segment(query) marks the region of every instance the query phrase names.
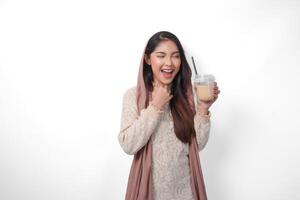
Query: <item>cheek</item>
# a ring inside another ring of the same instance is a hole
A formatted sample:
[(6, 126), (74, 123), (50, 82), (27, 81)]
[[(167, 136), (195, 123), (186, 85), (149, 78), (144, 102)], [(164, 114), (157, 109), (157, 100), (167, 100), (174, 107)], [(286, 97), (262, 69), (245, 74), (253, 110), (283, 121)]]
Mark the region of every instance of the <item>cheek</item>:
[(180, 69), (181, 61), (180, 60), (174, 63), (174, 64), (176, 68), (176, 74)]
[(153, 70), (155, 71), (159, 70), (161, 66), (163, 63), (161, 60), (157, 59), (153, 59), (152, 61), (151, 59), (151, 65)]
[(176, 66), (179, 68), (181, 64), (181, 60), (179, 60), (176, 62)]
[(163, 63), (162, 59), (153, 59), (151, 63), (156, 66), (159, 66), (163, 64)]
[(175, 74), (176, 76), (178, 73), (180, 68), (177, 68)]

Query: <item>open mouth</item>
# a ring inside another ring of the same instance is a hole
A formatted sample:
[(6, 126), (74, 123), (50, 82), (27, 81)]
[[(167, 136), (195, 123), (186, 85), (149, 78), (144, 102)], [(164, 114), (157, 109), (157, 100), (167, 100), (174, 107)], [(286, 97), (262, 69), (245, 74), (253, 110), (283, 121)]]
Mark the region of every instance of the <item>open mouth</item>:
[(175, 71), (172, 69), (162, 69), (161, 72), (164, 73), (171, 74)]
[(163, 77), (167, 79), (170, 79), (174, 76), (172, 75), (175, 70), (173, 69), (161, 69), (160, 72), (162, 73)]

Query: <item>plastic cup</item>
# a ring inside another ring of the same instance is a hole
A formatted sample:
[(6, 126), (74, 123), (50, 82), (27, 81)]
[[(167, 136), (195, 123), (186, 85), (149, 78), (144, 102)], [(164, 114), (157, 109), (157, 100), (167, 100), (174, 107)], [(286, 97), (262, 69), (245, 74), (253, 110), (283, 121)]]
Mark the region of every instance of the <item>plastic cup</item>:
[(212, 89), (214, 81), (215, 81), (215, 77), (213, 75), (209, 74), (205, 74), (203, 75), (196, 75), (196, 77), (194, 79), (194, 83), (197, 89), (196, 91), (197, 93), (198, 98), (203, 101), (209, 101), (213, 100), (213, 89)]

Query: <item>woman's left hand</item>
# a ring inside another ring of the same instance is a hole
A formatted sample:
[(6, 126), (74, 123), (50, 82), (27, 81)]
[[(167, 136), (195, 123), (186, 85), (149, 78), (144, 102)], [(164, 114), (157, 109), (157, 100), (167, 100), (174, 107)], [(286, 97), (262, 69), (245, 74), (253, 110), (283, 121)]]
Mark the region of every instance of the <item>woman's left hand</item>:
[(208, 110), (211, 106), (217, 99), (218, 97), (218, 93), (219, 95), (220, 91), (217, 85), (217, 82), (214, 82), (212, 88), (213, 100), (207, 101), (203, 101), (198, 99), (200, 98), (197, 98), (198, 104), (200, 107), (201, 108)]

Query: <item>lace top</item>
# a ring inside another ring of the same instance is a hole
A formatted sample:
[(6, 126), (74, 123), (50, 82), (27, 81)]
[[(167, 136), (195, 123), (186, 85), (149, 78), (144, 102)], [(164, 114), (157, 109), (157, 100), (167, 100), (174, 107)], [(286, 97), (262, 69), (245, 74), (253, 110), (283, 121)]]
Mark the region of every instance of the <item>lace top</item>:
[[(154, 200), (192, 200), (193, 196), (190, 183), (191, 184), (188, 155), (189, 151), (188, 145), (180, 141), (176, 136), (174, 130), (172, 115), (168, 104), (166, 104), (162, 110), (158, 110), (150, 104), (146, 109), (141, 110), (140, 117), (138, 114), (136, 102), (135, 87), (134, 87), (127, 90), (123, 97), (123, 104), (121, 122), (121, 131), (118, 136), (119, 142), (123, 150), (128, 154), (132, 155), (138, 152), (149, 140), (152, 144), (152, 163), (153, 195)], [(195, 130), (199, 151), (203, 149), (208, 141), (210, 128), (210, 115), (201, 115), (197, 111), (194, 120)]]

